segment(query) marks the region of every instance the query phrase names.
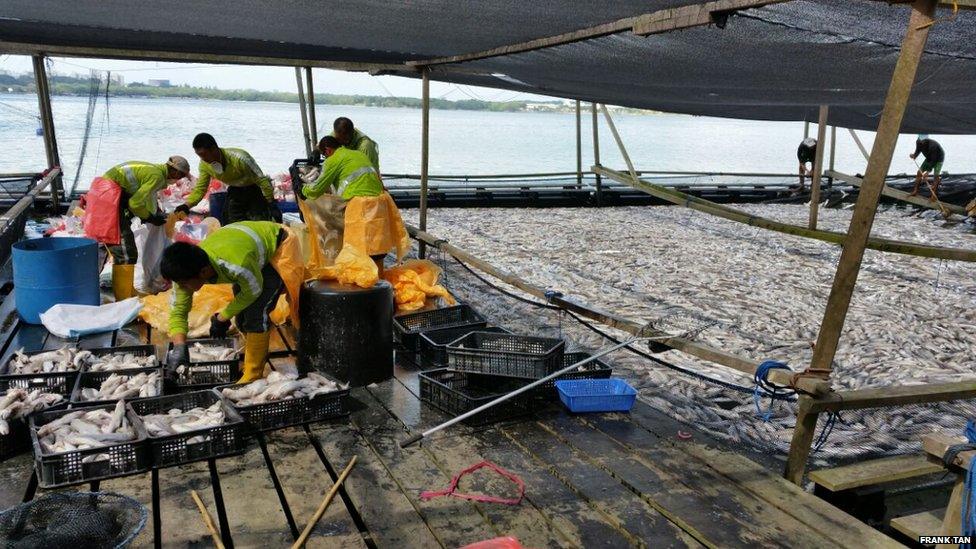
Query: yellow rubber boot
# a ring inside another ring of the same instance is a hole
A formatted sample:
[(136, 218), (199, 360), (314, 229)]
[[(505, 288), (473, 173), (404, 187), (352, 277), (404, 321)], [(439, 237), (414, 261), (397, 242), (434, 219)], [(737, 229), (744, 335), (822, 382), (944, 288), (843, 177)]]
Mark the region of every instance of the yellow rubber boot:
[(113, 265), (112, 270), (112, 286), (115, 299), (117, 302), (135, 296), (134, 281), (135, 265)]
[(242, 377), (236, 382), (239, 384), (251, 382), (262, 378), (264, 373), (264, 367), (268, 356), (270, 336), (270, 330), (262, 333), (245, 333), (245, 347)]

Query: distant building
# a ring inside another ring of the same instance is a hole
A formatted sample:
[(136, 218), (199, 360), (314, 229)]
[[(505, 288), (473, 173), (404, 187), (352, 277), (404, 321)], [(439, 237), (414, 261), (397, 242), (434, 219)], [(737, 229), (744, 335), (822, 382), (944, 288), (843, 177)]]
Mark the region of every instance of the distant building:
[(170, 80), (166, 79), (149, 79), (146, 84), (151, 87), (171, 87)]
[(125, 77), (121, 74), (116, 73), (111, 75), (110, 80), (112, 84), (119, 86), (125, 86)]

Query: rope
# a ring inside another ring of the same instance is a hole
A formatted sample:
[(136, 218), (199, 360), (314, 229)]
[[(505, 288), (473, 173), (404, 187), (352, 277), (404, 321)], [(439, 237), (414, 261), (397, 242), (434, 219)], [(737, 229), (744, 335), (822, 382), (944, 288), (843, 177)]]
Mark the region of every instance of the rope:
[(839, 420), (839, 412), (832, 412), (834, 411), (828, 413), (825, 423), (820, 433), (814, 442), (812, 450), (812, 454), (818, 452), (827, 442), (836, 422)]
[[(758, 415), (763, 418), (763, 421), (768, 422), (771, 416), (774, 402), (786, 396), (795, 395), (795, 391), (787, 387), (782, 387), (774, 384), (767, 379), (769, 372), (775, 369), (779, 369), (792, 371), (785, 363), (769, 360), (761, 363), (757, 369), (754, 376), (755, 385), (753, 396)], [(761, 405), (761, 400), (764, 394), (770, 397), (770, 403), (768, 408), (763, 412)]]
[[(481, 461), (461, 471), (453, 477), (448, 487), (444, 490), (424, 491), (420, 494), (420, 500), (425, 501), (444, 496), (450, 496), (477, 502), (496, 503), (507, 505), (519, 505), (524, 498), (525, 488), (524, 481), (516, 475), (489, 461)], [(518, 487), (518, 498), (506, 498), (481, 494), (470, 494), (457, 492), (459, 482), (462, 477), (481, 468), (487, 468), (512, 481)]]

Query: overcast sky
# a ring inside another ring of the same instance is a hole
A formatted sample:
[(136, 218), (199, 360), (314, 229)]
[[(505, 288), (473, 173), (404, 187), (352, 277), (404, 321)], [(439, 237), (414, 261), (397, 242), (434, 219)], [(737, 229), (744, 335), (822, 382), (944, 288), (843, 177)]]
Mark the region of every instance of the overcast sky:
[[(62, 74), (87, 74), (89, 69), (109, 70), (123, 74), (127, 83), (151, 79), (169, 79), (173, 85), (185, 84), (223, 89), (255, 89), (265, 91), (296, 91), (295, 71), (290, 67), (189, 64), (185, 63), (129, 61), (79, 58), (53, 58), (53, 71)], [(319, 69), (313, 69), (315, 93), (353, 94), (404, 97), (421, 97), (421, 80), (391, 76), (374, 77), (367, 74)], [(525, 100), (551, 100), (551, 98), (509, 91), (442, 83), (431, 81), (431, 97), (458, 100), (471, 98), (492, 101)], [(28, 73), (32, 71), (31, 58), (26, 56), (0, 55), (0, 69), (16, 73)]]

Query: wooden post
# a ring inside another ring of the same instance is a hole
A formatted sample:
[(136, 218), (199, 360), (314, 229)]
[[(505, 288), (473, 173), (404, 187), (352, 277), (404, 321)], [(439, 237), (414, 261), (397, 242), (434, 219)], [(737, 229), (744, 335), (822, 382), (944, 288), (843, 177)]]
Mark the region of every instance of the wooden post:
[(303, 130), (304, 142), (307, 156), (312, 157), (312, 152), (308, 122), (306, 108), (305, 97), (303, 89), (302, 72), (300, 67), (295, 67), (295, 70), (299, 104)]
[(800, 395), (799, 400), (797, 419), (791, 443), (789, 455), (784, 474), (785, 479), (801, 486), (806, 467), (806, 464), (811, 448), (816, 429), (819, 416), (819, 412), (811, 410), (810, 406), (813, 399), (805, 395)]
[[(592, 132), (593, 136), (594, 164), (596, 166), (601, 166), (600, 159), (598, 123), (597, 110), (597, 105), (595, 102), (591, 104), (592, 110)], [(596, 174), (596, 202), (598, 207), (602, 205), (602, 178), (600, 174)]]
[(317, 131), (317, 126), (313, 80), (312, 67), (305, 67), (308, 96), (308, 113), (310, 140), (310, 146), (313, 151), (317, 149), (318, 142)]
[[(429, 68), (425, 66), (422, 70), (422, 136), (421, 147), (420, 198), (419, 229), (426, 232), (427, 226), (428, 184), (429, 149), (429, 107), (430, 103), (429, 76)], [(423, 260), (426, 256), (426, 243), (420, 241), (419, 248), (419, 257)]]
[[(60, 160), (54, 125), (51, 103), (49, 83), (46, 72), (44, 55), (34, 55), (32, 59), (35, 78), (36, 92), (38, 100), (44, 139), (46, 157), (49, 170), (60, 166)], [(63, 182), (60, 174), (51, 181), (52, 210), (58, 212), (60, 199), (63, 193)]]
[(575, 104), (576, 140), (576, 154), (577, 184), (577, 188), (582, 188), (582, 183), (583, 179), (582, 172), (582, 148), (581, 125), (581, 104), (580, 100), (576, 100)]
[[(836, 140), (837, 130), (836, 126), (831, 126), (830, 150), (829, 167), (830, 172), (834, 172), (835, 168), (836, 148)], [(832, 187), (833, 183), (833, 177), (829, 175), (828, 180), (828, 187)]]
[(817, 229), (818, 213), (820, 198), (822, 169), (826, 145), (826, 126), (828, 114), (828, 106), (821, 104), (819, 112), (817, 142), (813, 173), (811, 180), (811, 190), (809, 220), (809, 229)]
[(631, 159), (619, 134), (605, 104), (602, 104), (601, 107), (609, 128), (618, 146), (619, 150), (625, 161), (632, 179), (635, 184), (639, 184), (640, 182), (639, 178)]
[[(916, 76), (919, 63), (933, 22), (937, 0), (916, 0), (912, 5), (911, 15), (885, 102), (877, 134), (836, 272), (809, 369), (830, 372), (839, 342), (864, 253), (876, 212), (877, 205), (891, 161), (904, 114)], [(788, 459), (786, 478), (799, 483), (813, 437), (810, 430), (816, 426), (816, 418), (810, 419), (811, 414), (804, 410), (810, 405), (801, 398), (800, 409)]]
[(862, 154), (865, 160), (869, 160), (870, 156), (854, 129), (849, 128), (849, 132)]
[(806, 120), (804, 122), (804, 139), (808, 138), (809, 136), (809, 130), (810, 122)]

